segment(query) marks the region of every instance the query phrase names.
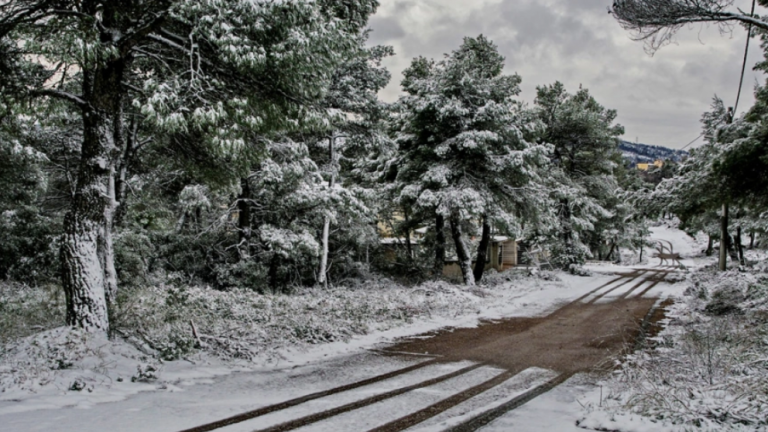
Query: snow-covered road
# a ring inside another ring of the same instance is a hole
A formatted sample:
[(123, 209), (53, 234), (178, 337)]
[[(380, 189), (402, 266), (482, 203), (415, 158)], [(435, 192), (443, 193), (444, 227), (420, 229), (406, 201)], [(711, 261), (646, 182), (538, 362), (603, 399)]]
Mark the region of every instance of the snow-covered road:
[[(405, 430), (392, 421), (410, 416), (422, 416), (406, 430), (433, 431), (448, 430), (482, 413), (502, 405), (560, 374), (550, 370), (530, 367), (512, 374), (492, 365), (470, 361), (432, 360), (428, 357), (391, 355), (363, 348), (386, 348), (386, 345), (368, 343), (345, 353), (326, 351), (327, 359), (299, 366), (235, 373), (192, 384), (168, 385), (164, 391), (138, 393), (118, 402), (95, 404), (59, 404), (57, 409), (40, 409), (15, 413), (12, 401), (0, 402), (0, 423), (4, 432), (45, 431), (119, 432), (123, 431), (172, 432), (196, 427), (304, 396), (363, 381), (369, 383), (309, 400), (215, 430), (224, 432), (268, 430), (333, 431)], [(665, 272), (650, 266), (630, 271), (602, 267), (603, 274), (590, 277), (563, 276), (564, 289), (531, 291), (517, 300), (519, 307), (507, 311), (507, 316), (548, 313), (574, 301), (580, 304), (604, 304), (630, 298), (666, 296), (679, 293), (679, 286), (662, 281)], [(576, 375), (564, 384), (484, 426), (483, 431), (579, 430), (574, 423), (583, 404), (597, 403), (597, 389), (586, 384), (581, 375)], [(414, 325), (409, 331), (415, 335), (428, 327)], [(464, 318), (458, 324), (473, 325)], [(471, 397), (456, 399), (462, 393)], [(410, 368), (404, 373), (395, 373), (404, 368)], [(616, 270), (625, 273), (616, 277)], [(400, 330), (401, 337), (409, 332)]]

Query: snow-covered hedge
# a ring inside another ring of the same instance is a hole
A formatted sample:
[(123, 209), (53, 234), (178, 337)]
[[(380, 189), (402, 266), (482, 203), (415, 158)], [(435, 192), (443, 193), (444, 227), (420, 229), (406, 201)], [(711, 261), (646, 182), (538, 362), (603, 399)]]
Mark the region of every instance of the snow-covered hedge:
[(300, 289), (289, 295), (264, 295), (249, 289), (219, 291), (207, 287), (159, 286), (137, 289), (122, 289), (118, 306), (112, 312), (112, 338), (63, 327), (62, 304), (49, 302), (47, 289), (21, 286), (5, 287), (0, 296), (3, 307), (13, 306), (13, 318), (3, 321), (14, 333), (0, 347), (0, 400), (22, 400), (37, 395), (101, 395), (109, 400), (116, 395), (175, 385), (178, 369), (191, 368), (203, 373), (208, 365), (224, 369), (257, 366), (268, 360), (281, 360), (284, 353), (326, 342), (347, 340), (351, 337), (402, 326), (417, 320), (432, 318), (440, 322), (462, 320), (548, 284), (558, 285), (558, 274), (543, 271), (534, 278), (514, 272), (488, 272), (481, 286), (470, 288), (445, 282), (428, 282), (415, 286), (403, 286), (386, 279), (361, 280), (344, 287)]

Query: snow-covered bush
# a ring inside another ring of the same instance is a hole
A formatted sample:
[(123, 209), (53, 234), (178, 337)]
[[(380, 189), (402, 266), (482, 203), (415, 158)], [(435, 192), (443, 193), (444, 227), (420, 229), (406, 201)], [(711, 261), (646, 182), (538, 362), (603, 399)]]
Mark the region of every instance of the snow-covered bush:
[(202, 287), (153, 287), (132, 291), (122, 302), (115, 315), (121, 318), (114, 325), (118, 333), (152, 349), (163, 359), (169, 360), (183, 357), (196, 348), (227, 358), (251, 359), (257, 356), (272, 353), (285, 346), (323, 343), (347, 339), (355, 335), (363, 335), (375, 329), (383, 329), (409, 322), (415, 318), (435, 315), (452, 316), (476, 311), (480, 300), (491, 294), (481, 289), (468, 292), (446, 282), (430, 282), (411, 288), (400, 286), (385, 279), (378, 279), (348, 287), (323, 289), (302, 289), (291, 295), (259, 294), (249, 289), (234, 289), (224, 292)]
[(704, 270), (693, 274), (684, 300), (669, 307), (666, 327), (658, 337), (653, 338), (654, 347), (629, 356), (609, 383), (612, 391), (606, 411), (614, 414), (628, 411), (653, 420), (682, 428), (698, 427), (719, 430), (737, 426), (764, 427), (768, 425), (765, 409), (768, 401), (768, 322), (768, 274), (736, 272), (716, 273), (711, 270)]
[(54, 285), (39, 287), (33, 287), (16, 283), (0, 282), (0, 344), (44, 330), (52, 329), (61, 325), (64, 321), (64, 297), (63, 292), (59, 287)]

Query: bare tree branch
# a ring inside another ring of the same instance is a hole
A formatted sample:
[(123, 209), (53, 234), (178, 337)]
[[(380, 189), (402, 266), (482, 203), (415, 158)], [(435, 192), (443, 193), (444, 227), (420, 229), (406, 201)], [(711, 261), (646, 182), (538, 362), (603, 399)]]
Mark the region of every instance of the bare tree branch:
[(753, 15), (739, 11), (732, 11), (734, 0), (615, 0), (610, 11), (624, 29), (634, 33), (634, 39), (646, 42), (650, 50), (654, 51), (671, 42), (674, 35), (680, 28), (688, 24), (703, 23), (716, 23), (722, 25), (734, 23), (750, 24), (760, 29), (768, 31), (768, 23), (757, 15)]
[(34, 96), (43, 96), (52, 97), (68, 101), (74, 103), (81, 108), (86, 108), (90, 105), (84, 100), (78, 96), (64, 91), (52, 89), (39, 89), (30, 91), (30, 94)]

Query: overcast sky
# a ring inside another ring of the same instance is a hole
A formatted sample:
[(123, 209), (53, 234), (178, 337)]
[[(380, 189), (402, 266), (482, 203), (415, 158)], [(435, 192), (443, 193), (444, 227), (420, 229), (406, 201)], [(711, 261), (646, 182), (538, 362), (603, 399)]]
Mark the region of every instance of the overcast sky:
[[(732, 107), (736, 96), (747, 30), (739, 27), (722, 36), (716, 26), (692, 26), (679, 32), (673, 45), (666, 46), (651, 56), (644, 51), (643, 43), (632, 41), (630, 37), (606, 11), (612, 0), (380, 0), (381, 6), (369, 23), (372, 29), (371, 44), (394, 45), (396, 56), (387, 60), (386, 65), (393, 75), (391, 85), (380, 94), (387, 101), (396, 100), (400, 92), (401, 73), (415, 56), (439, 59), (460, 45), (463, 37), (483, 34), (495, 42), (506, 59), (506, 72), (519, 74), (523, 79), (521, 99), (533, 103), (536, 86), (561, 81), (571, 93), (582, 83), (602, 105), (618, 110), (618, 122), (626, 128), (625, 140), (681, 148), (700, 134), (699, 116), (707, 110), (715, 93)], [(744, 111), (753, 103), (752, 93), (755, 84), (765, 78), (750, 69), (762, 56), (758, 40), (753, 39), (739, 112)], [(751, 1), (737, 0), (736, 4), (747, 10)]]

